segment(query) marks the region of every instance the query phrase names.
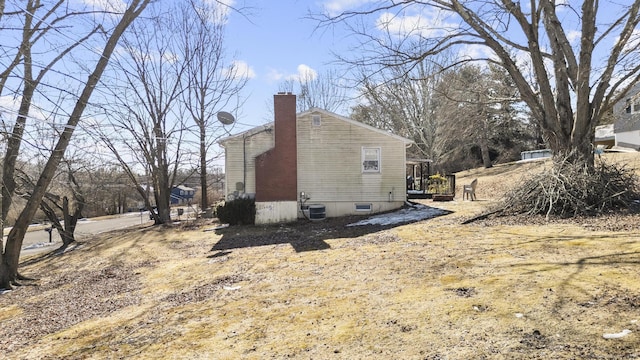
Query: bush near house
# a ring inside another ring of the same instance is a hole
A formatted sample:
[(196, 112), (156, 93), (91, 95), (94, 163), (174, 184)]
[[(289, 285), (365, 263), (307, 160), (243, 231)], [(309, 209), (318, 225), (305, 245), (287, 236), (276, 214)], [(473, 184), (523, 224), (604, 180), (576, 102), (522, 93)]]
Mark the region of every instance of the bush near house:
[(255, 220), (256, 208), (254, 199), (236, 199), (234, 200), (225, 202), (225, 203), (216, 207), (216, 214), (221, 223), (227, 223), (230, 225), (250, 225), (255, 224)]

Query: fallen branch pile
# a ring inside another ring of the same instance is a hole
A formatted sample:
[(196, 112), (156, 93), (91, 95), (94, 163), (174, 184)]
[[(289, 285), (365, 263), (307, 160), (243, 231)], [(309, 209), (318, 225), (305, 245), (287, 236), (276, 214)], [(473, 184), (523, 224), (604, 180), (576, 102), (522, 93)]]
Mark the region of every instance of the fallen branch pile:
[(585, 216), (595, 216), (619, 211), (637, 210), (640, 199), (640, 193), (637, 176), (633, 170), (616, 164), (608, 164), (600, 160), (596, 162), (595, 167), (580, 163), (576, 164), (563, 160), (555, 160), (552, 168), (525, 180), (511, 191), (506, 194), (500, 211), (495, 212), (499, 215), (513, 215), (520, 214), (553, 216), (562, 217)]

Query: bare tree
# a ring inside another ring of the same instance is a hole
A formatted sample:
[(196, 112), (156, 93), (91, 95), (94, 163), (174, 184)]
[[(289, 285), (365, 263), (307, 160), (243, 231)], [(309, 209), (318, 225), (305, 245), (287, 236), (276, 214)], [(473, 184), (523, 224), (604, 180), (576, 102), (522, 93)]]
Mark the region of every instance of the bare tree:
[(360, 70), (357, 82), (360, 83), (361, 103), (353, 109), (352, 117), (368, 124), (414, 140), (416, 145), (412, 150), (417, 158), (427, 158), (437, 162), (443, 155), (448, 138), (441, 136), (441, 118), (435, 94), (439, 82), (441, 67), (435, 62), (425, 60), (409, 68), (400, 66), (383, 69), (374, 78), (369, 75), (366, 68)]
[[(405, 0), (385, 3), (367, 3), (361, 8), (336, 14), (326, 14), (319, 19), (325, 24), (346, 24), (363, 39), (363, 56), (356, 59), (342, 58), (350, 63), (381, 67), (416, 63), (429, 56), (452, 50), (459, 51), (458, 62), (488, 62), (503, 67), (510, 75), (553, 152), (569, 161), (593, 167), (593, 154), (592, 143), (595, 127), (607, 111), (640, 79), (639, 45), (636, 34), (639, 22), (640, 0), (626, 2), (589, 0), (580, 3), (549, 0), (532, 1), (525, 3), (506, 0), (492, 1), (430, 0), (426, 1)], [(371, 23), (378, 27), (373, 30), (368, 27)]]
[[(83, 190), (76, 176), (78, 170), (73, 167), (74, 162), (64, 159), (61, 164), (63, 169), (56, 174), (53, 181), (43, 198), (40, 204), (40, 208), (48, 220), (51, 222), (52, 226), (48, 231), (56, 230), (59, 234), (63, 243), (60, 249), (65, 249), (75, 241), (75, 230), (78, 219), (82, 218), (82, 213), (85, 203), (85, 199)], [(26, 172), (18, 171), (17, 178), (21, 184), (16, 190), (22, 198), (30, 198), (34, 191), (35, 187), (35, 182)], [(57, 181), (60, 178), (64, 178)]]
[[(145, 8), (150, 0), (132, 0), (114, 28), (108, 34), (104, 47), (80, 93), (74, 106), (51, 154), (47, 160), (43, 170), (36, 183), (32, 194), (24, 208), (20, 213), (8, 236), (4, 251), (0, 253), (0, 288), (10, 288), (19, 281), (18, 268), (19, 257), (24, 236), (32, 218), (38, 209), (55, 172), (70, 142), (75, 129), (80, 121), (87, 104), (115, 49), (122, 35), (130, 24), (136, 19)], [(35, 11), (40, 6), (39, 2), (29, 2), (34, 7), (25, 12), (26, 23), (32, 23)], [(29, 68), (32, 60), (28, 58), (32, 55), (28, 53), (24, 55), (25, 71)], [(24, 35), (28, 40), (33, 33), (30, 25), (25, 27)], [(22, 83), (33, 85), (33, 79), (26, 73)], [(32, 41), (22, 41), (21, 46), (21, 51), (27, 50)], [(21, 113), (16, 123), (20, 123), (26, 115)], [(15, 132), (15, 126), (13, 136), (21, 138), (23, 133)], [(17, 156), (17, 152), (13, 152), (11, 156)], [(5, 159), (5, 163), (12, 160)], [(60, 54), (56, 58), (64, 56)], [(6, 172), (2, 175), (6, 177)]]
[[(458, 140), (455, 147), (466, 148), (477, 146), (480, 150), (482, 164), (485, 168), (489, 168), (493, 165), (490, 153), (492, 147), (501, 136), (509, 136), (523, 126), (523, 120), (516, 118), (516, 110), (513, 104), (520, 102), (518, 92), (510, 78), (499, 67), (491, 66), (485, 69), (478, 66), (470, 65), (465, 65), (460, 67), (452, 68), (444, 74), (437, 90), (438, 100), (450, 121), (444, 122), (445, 132)], [(510, 141), (511, 146), (516, 146), (516, 141)]]
[[(94, 133), (112, 152), (145, 202), (149, 211), (155, 205), (158, 212), (150, 211), (157, 225), (170, 222), (170, 200), (171, 192), (179, 166), (189, 154), (184, 152), (187, 127), (184, 104), (180, 101), (186, 86), (188, 58), (182, 53), (179, 15), (172, 7), (169, 11), (157, 3), (145, 19), (136, 22), (122, 41), (122, 50), (113, 63), (118, 67), (112, 81), (104, 86), (115, 101), (103, 105), (109, 115), (99, 124), (86, 130)], [(140, 183), (139, 173), (147, 174), (146, 183)]]
[(318, 108), (332, 112), (336, 112), (346, 103), (347, 97), (346, 85), (341, 80), (341, 78), (336, 70), (329, 70), (323, 73), (318, 74), (314, 71), (309, 70), (301, 73), (297, 76), (289, 79), (280, 84), (279, 90), (297, 94), (297, 111), (305, 111), (314, 108)]
[(234, 62), (227, 62), (224, 45), (226, 17), (226, 8), (221, 8), (220, 4), (212, 4), (206, 1), (191, 0), (188, 6), (182, 8), (182, 15), (180, 31), (182, 36), (182, 44), (184, 55), (187, 60), (187, 68), (186, 72), (187, 84), (183, 99), (188, 112), (195, 125), (199, 143), (200, 206), (203, 210), (209, 207), (207, 169), (213, 160), (218, 158), (223, 154), (211, 154), (213, 146), (220, 137), (227, 134), (222, 127), (225, 126), (216, 120), (216, 114), (223, 110), (228, 112), (235, 113), (240, 105), (239, 94), (246, 84), (248, 79), (247, 75), (242, 73)]
[[(33, 49), (38, 49), (38, 45), (47, 42), (47, 36), (59, 30), (60, 24), (80, 16), (84, 12), (76, 11), (71, 11), (63, 6), (65, 1), (59, 0), (48, 7), (44, 6), (39, 0), (29, 0), (24, 4), (24, 8), (17, 5), (16, 10), (8, 13), (17, 23), (22, 22), (22, 27), (19, 31), (21, 40), (17, 42), (14, 55), (9, 57), (10, 61), (0, 75), (0, 95), (7, 91), (7, 84), (13, 78), (19, 78), (22, 89), (8, 90), (15, 95), (20, 95), (20, 103), (15, 122), (7, 143), (6, 153), (2, 165), (2, 180), (0, 196), (1, 202), (1, 218), (0, 229), (3, 228), (12, 200), (16, 185), (14, 177), (18, 158), (21, 148), (29, 114), (36, 90), (46, 76), (54, 67), (57, 63), (68, 55), (75, 49), (101, 30), (101, 26), (96, 26), (84, 36), (56, 54), (49, 54), (41, 59), (48, 63), (42, 63), (33, 57)], [(22, 64), (22, 72), (15, 74), (16, 70)], [(12, 33), (13, 28), (8, 27), (4, 32)], [(34, 66), (39, 70), (35, 75)], [(6, 9), (3, 3), (3, 14)]]

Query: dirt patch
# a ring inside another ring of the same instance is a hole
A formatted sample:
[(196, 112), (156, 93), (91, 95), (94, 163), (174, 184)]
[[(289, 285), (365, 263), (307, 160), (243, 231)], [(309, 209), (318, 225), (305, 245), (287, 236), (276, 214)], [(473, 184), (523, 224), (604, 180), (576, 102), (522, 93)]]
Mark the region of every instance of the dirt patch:
[(22, 309), (21, 316), (13, 317), (2, 322), (2, 332), (4, 336), (0, 336), (0, 349), (5, 349), (10, 352), (14, 349), (27, 347), (33, 341), (91, 318), (108, 314), (126, 307), (138, 305), (140, 299), (135, 293), (141, 287), (134, 274), (136, 267), (111, 265), (104, 268), (78, 273), (66, 272), (60, 276), (53, 276), (50, 281), (39, 284), (33, 283), (5, 295), (0, 299), (4, 307), (8, 304), (20, 304)]

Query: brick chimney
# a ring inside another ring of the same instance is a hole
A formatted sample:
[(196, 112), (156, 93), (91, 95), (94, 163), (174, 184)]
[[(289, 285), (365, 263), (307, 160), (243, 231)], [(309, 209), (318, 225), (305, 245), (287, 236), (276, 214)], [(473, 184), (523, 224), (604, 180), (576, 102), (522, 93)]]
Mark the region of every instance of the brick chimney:
[(279, 93), (274, 96), (274, 147), (266, 152), (256, 157), (255, 161), (256, 169), (256, 202), (273, 201), (297, 201), (297, 159), (296, 116), (296, 96), (290, 93)]

